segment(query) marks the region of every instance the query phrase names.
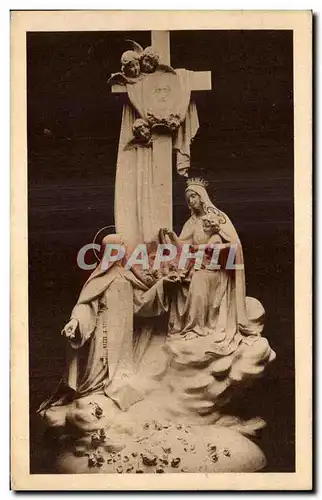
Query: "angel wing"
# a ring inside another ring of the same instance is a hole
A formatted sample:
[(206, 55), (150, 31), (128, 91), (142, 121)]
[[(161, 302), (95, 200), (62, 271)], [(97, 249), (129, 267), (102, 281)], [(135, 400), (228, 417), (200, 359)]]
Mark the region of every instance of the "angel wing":
[(136, 53), (141, 54), (143, 51), (144, 50), (141, 45), (134, 41), (129, 39), (126, 39), (125, 41), (130, 43), (132, 46), (133, 51), (138, 52)]
[(175, 74), (176, 74), (176, 72), (171, 66), (161, 63), (159, 64), (157, 69), (162, 70), (165, 72), (169, 72)]
[(108, 85), (117, 84), (124, 85), (127, 83), (131, 84), (136, 82), (138, 80), (136, 79), (130, 78), (125, 76), (123, 73), (119, 72), (117, 73), (113, 73), (110, 77), (107, 82)]

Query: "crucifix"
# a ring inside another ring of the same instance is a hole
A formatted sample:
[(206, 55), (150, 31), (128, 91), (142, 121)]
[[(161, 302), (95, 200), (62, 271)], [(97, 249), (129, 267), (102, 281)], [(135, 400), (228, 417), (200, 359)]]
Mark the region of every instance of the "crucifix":
[[(151, 198), (157, 210), (149, 210), (149, 216), (151, 220), (151, 225), (156, 228), (162, 227), (172, 229), (172, 164), (173, 134), (170, 133), (166, 134), (152, 129), (152, 167), (153, 177)], [(169, 31), (151, 31), (152, 50), (159, 55), (160, 61), (160, 65), (166, 65), (170, 68), (170, 35)], [(185, 71), (189, 78), (189, 95), (188, 99), (190, 103), (190, 92), (206, 90), (211, 90), (211, 71)], [(129, 85), (124, 85), (117, 83), (112, 85), (112, 93), (129, 93)], [(161, 102), (163, 98), (162, 95), (164, 84), (160, 84), (159, 93)], [(138, 207), (138, 218), (143, 210)], [(116, 213), (116, 226), (118, 231), (118, 218)], [(148, 94), (145, 90), (140, 92), (144, 94)], [(182, 93), (178, 92), (179, 100)], [(138, 193), (137, 199), (142, 199)], [(123, 194), (123, 200), (128, 197)]]

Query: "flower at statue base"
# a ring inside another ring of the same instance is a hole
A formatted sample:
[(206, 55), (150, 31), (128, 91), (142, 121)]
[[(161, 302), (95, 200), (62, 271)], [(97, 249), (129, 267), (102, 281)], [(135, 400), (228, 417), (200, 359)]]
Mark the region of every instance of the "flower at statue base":
[(140, 61), (142, 73), (154, 73), (157, 68), (159, 64), (160, 59), (158, 54), (155, 52), (151, 46), (147, 47), (146, 47), (142, 53)]
[(93, 452), (89, 454), (88, 462), (88, 466), (91, 467), (103, 467), (101, 466), (105, 463), (105, 459), (100, 449), (98, 449)]
[(162, 424), (157, 421), (154, 420), (152, 421), (154, 430), (160, 431), (162, 428)]
[(150, 141), (151, 137), (151, 131), (149, 123), (144, 120), (140, 118), (136, 120), (135, 121), (132, 127), (133, 134), (135, 138), (138, 142), (147, 143)]
[(99, 433), (100, 432), (94, 432), (92, 435), (91, 442), (93, 446), (96, 446), (100, 444), (101, 443), (101, 439)]
[(95, 402), (91, 402), (88, 404), (92, 405), (93, 409), (92, 413), (97, 419), (101, 419), (103, 415), (103, 410), (99, 405), (99, 404)]
[[(106, 421), (106, 417), (103, 412), (102, 408), (94, 401), (84, 401), (80, 399), (73, 402), (67, 412), (66, 417), (66, 422), (84, 432), (97, 431), (103, 427), (109, 427), (109, 425)], [(89, 442), (91, 439), (91, 435), (88, 436)]]
[(97, 446), (105, 442), (106, 438), (106, 434), (104, 429), (100, 429), (100, 430), (94, 432), (92, 435), (91, 441), (92, 445)]
[(103, 456), (101, 451), (100, 450), (96, 450), (96, 454), (97, 466), (101, 467), (105, 461), (104, 457)]
[(148, 451), (141, 455), (142, 456), (142, 460), (143, 464), (147, 466), (151, 466), (156, 465), (157, 461), (157, 457)]
[(88, 466), (90, 467), (94, 467), (98, 464), (97, 463), (96, 457), (94, 453), (93, 453), (89, 455), (88, 462)]
[(169, 461), (168, 455), (166, 454), (164, 454), (160, 459), (161, 463), (165, 465), (168, 465)]
[(106, 440), (106, 433), (104, 428), (101, 428), (99, 432), (102, 443), (103, 442)]
[(171, 467), (176, 468), (178, 468), (181, 462), (181, 459), (178, 457), (174, 458), (173, 458), (171, 462)]
[(129, 51), (124, 52), (121, 57), (121, 72), (127, 77), (132, 78), (136, 78), (139, 76), (140, 72), (140, 55), (136, 52), (132, 50), (127, 50)]

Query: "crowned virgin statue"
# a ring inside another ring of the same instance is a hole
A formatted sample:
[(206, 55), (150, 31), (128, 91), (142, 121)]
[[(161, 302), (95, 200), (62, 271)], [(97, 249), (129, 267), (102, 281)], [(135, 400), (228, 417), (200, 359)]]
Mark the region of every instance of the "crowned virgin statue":
[(187, 181), (186, 194), (186, 201), (191, 212), (191, 216), (184, 225), (178, 239), (173, 232), (167, 231), (168, 238), (177, 244), (190, 243), (197, 250), (199, 246), (214, 241), (220, 246), (222, 252), (227, 256), (230, 248), (234, 248), (234, 255), (235, 259), (233, 269), (227, 269), (223, 266), (218, 265), (213, 269), (206, 268), (196, 269), (188, 281), (183, 282), (177, 290), (176, 296), (172, 302), (169, 320), (169, 335), (188, 338), (207, 337), (211, 340), (211, 350), (216, 354), (227, 355), (233, 352), (245, 337), (252, 338), (259, 336), (263, 328), (264, 316), (264, 309), (257, 299), (246, 298), (245, 285), (245, 273), (242, 246), (236, 230), (229, 217), (212, 203), (206, 190), (206, 183), (199, 179), (192, 179)]

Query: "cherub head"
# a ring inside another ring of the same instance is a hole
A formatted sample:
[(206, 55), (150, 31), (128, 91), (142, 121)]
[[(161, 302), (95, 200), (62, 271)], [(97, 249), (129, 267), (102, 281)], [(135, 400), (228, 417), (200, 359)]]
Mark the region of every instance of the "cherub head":
[(180, 116), (177, 114), (170, 113), (169, 117), (168, 122), (169, 129), (173, 132), (177, 130), (179, 128), (180, 124)]
[(139, 76), (140, 72), (140, 55), (136, 52), (131, 50), (127, 50), (129, 51), (124, 52), (121, 58), (121, 70), (124, 75), (130, 78), (135, 78)]
[(214, 213), (211, 212), (201, 217), (204, 232), (209, 235), (217, 234), (219, 232), (220, 228), (220, 221), (218, 216)]
[(159, 55), (151, 48), (153, 47), (148, 47), (146, 48), (145, 48), (141, 55), (141, 60), (140, 60), (142, 72), (147, 73), (153, 73), (156, 69), (159, 64)]
[(150, 140), (151, 136), (151, 132), (149, 124), (144, 120), (140, 118), (136, 120), (135, 121), (132, 128), (134, 137), (139, 141), (142, 142), (147, 142)]
[[(75, 400), (70, 406), (67, 412), (66, 417), (67, 422), (75, 427), (84, 431), (87, 431), (99, 429), (105, 427), (105, 417), (104, 412), (100, 405), (95, 401), (89, 401)], [(102, 422), (103, 419), (104, 425)]]

